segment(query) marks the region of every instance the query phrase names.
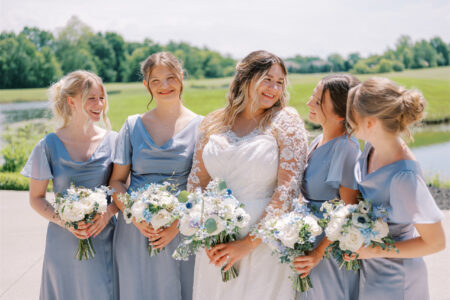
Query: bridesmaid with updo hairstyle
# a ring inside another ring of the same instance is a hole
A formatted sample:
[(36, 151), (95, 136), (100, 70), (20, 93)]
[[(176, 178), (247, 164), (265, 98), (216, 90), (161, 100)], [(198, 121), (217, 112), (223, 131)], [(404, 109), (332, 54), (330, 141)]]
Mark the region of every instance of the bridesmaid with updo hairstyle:
[[(310, 99), (307, 103), (310, 110), (308, 116), (310, 121), (322, 127), (322, 133), (313, 140), (309, 148), (307, 165), (303, 177), (301, 189), (304, 203), (312, 210), (317, 217), (323, 218), (320, 208), (324, 202), (338, 198), (343, 200), (347, 204), (357, 203), (357, 184), (354, 178), (353, 171), (360, 151), (358, 141), (348, 135), (346, 125), (346, 118), (347, 98), (349, 90), (361, 82), (355, 77), (347, 74), (333, 74), (323, 78), (317, 85)], [(310, 273), (313, 288), (302, 294), (301, 299), (327, 300), (332, 299), (341, 300), (357, 298), (358, 286), (358, 273), (341, 269), (334, 259), (323, 259), (326, 247), (331, 243), (323, 234), (315, 241), (315, 249), (307, 255), (298, 257), (294, 260), (294, 265), (298, 273), (305, 277)]]
[[(114, 160), (114, 167), (110, 182), (111, 187), (115, 188), (114, 201), (120, 209), (117, 227), (114, 238), (115, 283), (115, 298), (128, 300), (139, 299), (168, 299), (172, 300), (191, 299), (193, 282), (194, 256), (187, 261), (177, 261), (171, 257), (181, 240), (177, 226), (178, 220), (167, 228), (155, 230), (150, 224), (144, 221), (137, 223), (133, 217), (133, 224), (126, 224), (122, 213), (123, 205), (118, 199), (117, 195), (132, 191), (151, 183), (160, 183), (169, 180), (182, 190), (186, 189), (187, 178), (191, 168), (198, 128), (203, 118), (188, 109), (182, 104), (183, 72), (181, 63), (169, 52), (159, 52), (148, 57), (141, 65), (141, 72), (144, 78), (143, 84), (156, 104), (155, 108), (142, 114), (138, 114), (128, 117), (119, 134)], [(149, 241), (154, 249), (161, 249), (160, 253), (155, 256), (149, 256), (147, 249)], [(127, 178), (130, 177), (130, 184), (127, 188)]]
[[(109, 202), (106, 213), (96, 215), (91, 225), (80, 221), (77, 229), (66, 227), (64, 222), (59, 218), (51, 204), (46, 198), (46, 190), (50, 179), (53, 181), (53, 189), (55, 193), (63, 193), (72, 185), (93, 189), (102, 185), (107, 185), (112, 169), (112, 160), (117, 134), (109, 130), (109, 121), (106, 115), (108, 107), (106, 91), (101, 79), (95, 74), (85, 71), (75, 71), (67, 75), (49, 88), (49, 100), (53, 109), (53, 113), (60, 126), (56, 131), (45, 136), (34, 148), (21, 174), (30, 178), (30, 203), (33, 209), (49, 221), (47, 232), (40, 293), (40, 299), (90, 299), (95, 300), (112, 299), (113, 295), (112, 275), (113, 271), (112, 246), (117, 206)], [(92, 259), (80, 261), (74, 258), (78, 245), (79, 239), (84, 239), (91, 237), (96, 254)], [(102, 122), (105, 128), (97, 127), (96, 122)]]
[[(422, 94), (416, 90), (408, 90), (385, 78), (371, 78), (350, 91), (347, 109), (348, 120), (356, 137), (367, 141), (355, 168), (355, 175), (359, 189), (364, 199), (371, 200), (375, 205), (384, 207), (388, 212), (389, 233), (393, 236), (398, 252), (384, 250), (379, 247), (362, 247), (357, 252), (362, 260), (360, 272), (359, 299), (369, 300), (392, 299), (424, 300), (429, 299), (427, 271), (422, 257), (443, 250), (445, 246), (445, 236), (441, 221), (443, 217), (426, 185), (421, 168), (411, 151), (400, 136), (405, 133), (411, 137), (408, 127), (422, 119), (426, 103)], [(346, 257), (347, 260), (355, 257)]]

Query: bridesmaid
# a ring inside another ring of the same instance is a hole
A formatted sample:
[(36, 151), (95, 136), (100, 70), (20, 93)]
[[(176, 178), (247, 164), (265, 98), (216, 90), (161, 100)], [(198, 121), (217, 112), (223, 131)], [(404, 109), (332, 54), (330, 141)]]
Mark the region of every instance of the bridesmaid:
[[(126, 224), (123, 217), (123, 204), (118, 200), (117, 195), (143, 186), (149, 183), (159, 183), (169, 179), (179, 185), (179, 189), (185, 189), (188, 175), (191, 168), (197, 130), (203, 118), (183, 106), (181, 98), (183, 87), (183, 72), (181, 63), (169, 52), (161, 52), (149, 56), (141, 65), (141, 71), (144, 78), (143, 84), (156, 102), (155, 108), (141, 115), (135, 115), (128, 117), (119, 134), (114, 161), (114, 168), (110, 183), (117, 193), (113, 196), (116, 204), (120, 208), (117, 227), (114, 238), (115, 283), (116, 289), (114, 297), (124, 299), (191, 299), (192, 293), (194, 262), (193, 258), (186, 262), (175, 261), (172, 257), (172, 253), (181, 240), (176, 222), (166, 229), (155, 230), (146, 222)], [(151, 258), (146, 250), (150, 239), (154, 249), (166, 248), (159, 254)], [(126, 183), (130, 175), (131, 181), (127, 190)]]
[(358, 254), (362, 261), (360, 273), (359, 298), (367, 300), (394, 299), (422, 300), (429, 299), (427, 272), (422, 256), (428, 255), (443, 250), (445, 246), (445, 236), (441, 222), (443, 215), (436, 205), (433, 198), (428, 190), (419, 164), (410, 150), (400, 136), (403, 132), (409, 134), (408, 126), (422, 119), (426, 101), (418, 90), (407, 90), (384, 78), (371, 78), (350, 91), (347, 112), (349, 122), (356, 136), (367, 142), (355, 168), (355, 174), (359, 189), (365, 199), (371, 199), (375, 205), (384, 206), (388, 211), (389, 232), (394, 237), (399, 253), (370, 247), (359, 249)]
[[(303, 176), (302, 189), (303, 199), (318, 217), (322, 217), (319, 210), (323, 202), (337, 198), (344, 200), (348, 204), (357, 203), (356, 197), (358, 193), (357, 186), (353, 173), (357, 158), (360, 152), (357, 140), (348, 136), (346, 129), (346, 110), (348, 93), (350, 89), (360, 83), (356, 77), (345, 74), (333, 74), (322, 79), (317, 85), (313, 94), (307, 104), (310, 110), (309, 115), (309, 121), (321, 125), (323, 132), (311, 144), (309, 149), (307, 166)], [(335, 260), (322, 260), (326, 247), (331, 243), (322, 235), (316, 242), (316, 249), (306, 256), (301, 256), (294, 260), (294, 265), (297, 271), (305, 277), (310, 273), (313, 289), (302, 295), (302, 299), (356, 299), (358, 290), (358, 273), (340, 269)]]
[[(105, 89), (101, 79), (95, 74), (85, 71), (76, 71), (69, 74), (50, 87), (49, 93), (54, 115), (63, 125), (53, 133), (46, 135), (34, 148), (21, 174), (30, 178), (30, 204), (40, 215), (49, 220), (47, 232), (40, 295), (40, 299), (112, 299), (112, 244), (117, 208), (114, 203), (110, 203), (106, 213), (95, 216), (93, 224), (80, 223), (78, 230), (65, 227), (46, 198), (46, 190), (50, 179), (52, 179), (54, 192), (61, 193), (68, 189), (71, 184), (92, 188), (107, 184), (112, 168), (112, 159), (117, 133), (109, 131), (109, 121), (106, 115), (108, 106)], [(91, 236), (96, 253), (95, 257), (89, 260), (78, 261), (74, 256), (80, 240)], [(99, 120), (106, 124), (106, 130), (95, 125)]]

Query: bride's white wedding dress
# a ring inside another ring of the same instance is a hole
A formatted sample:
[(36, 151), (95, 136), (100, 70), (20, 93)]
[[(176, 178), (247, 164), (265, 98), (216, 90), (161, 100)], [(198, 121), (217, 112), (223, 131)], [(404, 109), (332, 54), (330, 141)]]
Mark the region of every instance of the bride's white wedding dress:
[[(290, 209), (292, 200), (298, 199), (300, 180), (305, 165), (307, 149), (306, 133), (302, 122), (296, 111), (292, 108), (284, 108), (274, 117), (269, 127), (264, 131), (257, 129), (243, 137), (238, 137), (231, 130), (224, 133), (211, 135), (208, 141), (199, 140), (194, 157), (193, 167), (188, 181), (189, 189), (199, 185), (203, 178), (220, 178), (224, 180), (232, 191), (236, 198), (245, 204), (245, 209), (251, 216), (250, 226), (240, 231), (240, 238), (245, 237), (251, 228), (258, 223), (266, 208), (286, 210)], [(226, 283), (222, 282), (220, 268), (209, 263), (209, 259), (203, 250), (197, 252), (194, 276), (194, 290), (193, 299), (197, 300), (202, 299), (212, 300), (217, 299), (253, 299), (257, 300), (288, 299), (294, 299), (295, 294), (289, 276), (293, 274), (289, 265), (280, 263), (278, 257), (271, 255), (272, 250), (265, 244), (261, 243), (250, 254), (239, 261), (235, 266), (240, 276)]]

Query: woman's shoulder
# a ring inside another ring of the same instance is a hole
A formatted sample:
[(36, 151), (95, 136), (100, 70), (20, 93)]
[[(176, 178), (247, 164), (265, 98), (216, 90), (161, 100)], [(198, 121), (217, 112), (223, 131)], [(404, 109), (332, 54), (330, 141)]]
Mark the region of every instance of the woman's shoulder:
[(275, 115), (275, 119), (281, 119), (287, 117), (300, 120), (301, 122), (301, 120), (300, 116), (295, 108), (290, 106), (286, 106), (278, 111)]
[(357, 139), (352, 136), (347, 135), (343, 135), (335, 139), (335, 141), (334, 148), (339, 151), (347, 150), (348, 151), (354, 151), (359, 153), (360, 151), (360, 147)]
[(291, 107), (285, 107), (275, 113), (274, 118), (273, 116), (272, 124), (275, 128), (283, 130), (293, 131), (297, 130), (298, 131), (305, 132), (304, 124), (300, 116), (295, 108)]

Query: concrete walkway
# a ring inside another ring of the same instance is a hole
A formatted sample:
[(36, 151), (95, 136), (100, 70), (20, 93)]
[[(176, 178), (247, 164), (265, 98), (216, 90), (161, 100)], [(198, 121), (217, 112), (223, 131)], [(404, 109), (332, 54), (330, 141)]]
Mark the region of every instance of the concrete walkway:
[[(29, 205), (28, 198), (28, 192), (0, 191), (0, 300), (9, 300), (38, 299), (46, 233), (47, 221), (36, 213)], [(447, 248), (439, 253), (425, 257), (428, 269), (431, 300), (450, 300), (450, 211), (444, 211), (445, 216), (444, 225), (447, 237)]]

